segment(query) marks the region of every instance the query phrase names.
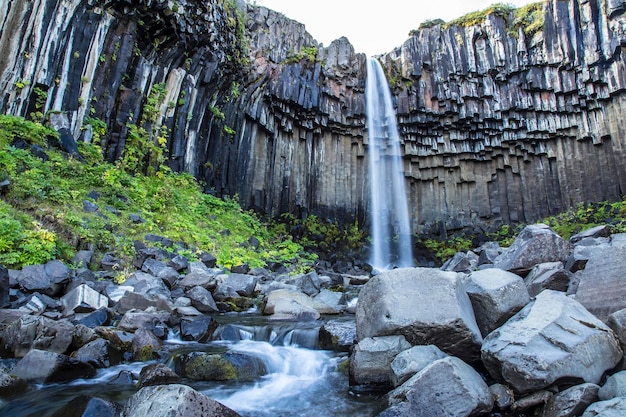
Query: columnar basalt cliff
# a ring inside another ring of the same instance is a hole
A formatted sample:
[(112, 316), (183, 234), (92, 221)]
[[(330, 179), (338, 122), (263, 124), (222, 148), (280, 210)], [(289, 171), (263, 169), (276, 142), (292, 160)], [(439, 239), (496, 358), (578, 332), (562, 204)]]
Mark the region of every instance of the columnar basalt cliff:
[[(314, 213), (330, 219), (367, 221), (368, 194), (367, 156), (368, 140), (365, 124), (365, 55), (357, 53), (344, 37), (323, 48), (306, 32), (304, 26), (266, 8), (228, 1), (148, 0), (143, 2), (59, 0), (9, 0), (7, 10), (0, 10), (0, 111), (29, 116), (43, 90), (47, 94), (42, 111), (60, 111), (68, 113), (74, 135), (80, 138), (86, 116), (102, 119), (109, 128), (102, 144), (109, 160), (121, 158), (131, 125), (142, 125), (149, 131), (167, 127), (168, 166), (192, 173), (218, 194), (237, 195), (241, 204), (269, 215)], [(512, 24), (512, 16), (490, 14), (479, 25), (437, 25), (414, 32), (402, 46), (380, 58), (392, 82), (404, 150), (404, 163), (413, 232), (419, 233), (504, 222), (532, 221), (583, 202), (620, 198), (626, 189), (625, 145), (626, 71), (622, 45), (626, 45), (626, 4), (621, 0), (550, 0), (543, 5), (544, 29), (530, 36)], [(146, 117), (152, 91), (165, 90), (157, 99), (157, 116)]]

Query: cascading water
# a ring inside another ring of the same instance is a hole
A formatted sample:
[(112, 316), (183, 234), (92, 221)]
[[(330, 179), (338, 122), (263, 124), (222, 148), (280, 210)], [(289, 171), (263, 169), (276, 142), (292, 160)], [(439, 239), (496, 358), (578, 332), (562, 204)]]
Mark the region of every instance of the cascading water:
[(375, 269), (382, 270), (398, 267), (413, 267), (408, 206), (406, 197), (399, 135), (389, 87), (380, 63), (370, 57), (367, 61), (366, 103), (369, 149), (368, 147), (371, 202), (371, 220), (372, 252), (370, 256), (370, 263)]

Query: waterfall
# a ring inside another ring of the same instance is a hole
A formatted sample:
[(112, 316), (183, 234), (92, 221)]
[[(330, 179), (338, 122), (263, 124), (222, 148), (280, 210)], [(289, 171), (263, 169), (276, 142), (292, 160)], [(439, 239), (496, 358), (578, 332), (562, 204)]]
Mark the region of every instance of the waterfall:
[(400, 141), (388, 83), (379, 62), (371, 57), (367, 59), (366, 101), (367, 123), (369, 145), (368, 149), (371, 204), (370, 210), (371, 220), (372, 252), (370, 256), (370, 263), (375, 269), (382, 270), (397, 267), (409, 267), (413, 265), (408, 207), (406, 197)]

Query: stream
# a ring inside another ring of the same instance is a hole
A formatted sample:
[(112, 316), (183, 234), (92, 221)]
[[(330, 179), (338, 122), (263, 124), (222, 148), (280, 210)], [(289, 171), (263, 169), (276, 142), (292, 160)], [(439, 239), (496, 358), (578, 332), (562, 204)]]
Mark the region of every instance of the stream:
[[(174, 359), (178, 355), (191, 352), (225, 352), (242, 353), (259, 359), (265, 366), (268, 373), (254, 381), (198, 381), (183, 379), (183, 383), (235, 410), (243, 416), (318, 416), (322, 415), (343, 416), (374, 416), (384, 409), (384, 398), (380, 395), (357, 393), (350, 390), (345, 361), (349, 358), (347, 353), (320, 350), (318, 344), (318, 333), (323, 322), (301, 323), (287, 323), (269, 322), (266, 317), (255, 315), (224, 315), (214, 317), (220, 324), (211, 341), (204, 343), (184, 341), (171, 332), (162, 349), (163, 357), (160, 361), (174, 369)], [(65, 404), (80, 395), (89, 395), (110, 400), (122, 404), (136, 391), (135, 380), (120, 384), (118, 375), (130, 372), (137, 376), (142, 368), (153, 361), (125, 363), (99, 370), (95, 378), (76, 380), (69, 383), (59, 383), (39, 385), (0, 407), (0, 415), (15, 417), (50, 417)]]

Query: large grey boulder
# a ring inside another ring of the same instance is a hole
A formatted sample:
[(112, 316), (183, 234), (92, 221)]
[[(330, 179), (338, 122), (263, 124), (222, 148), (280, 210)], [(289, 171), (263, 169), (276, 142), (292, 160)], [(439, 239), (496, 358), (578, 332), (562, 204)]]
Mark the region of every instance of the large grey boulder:
[(407, 403), (402, 405), (404, 412), (401, 416), (426, 417), (460, 417), (484, 415), (492, 410), (494, 401), (490, 390), (480, 375), (471, 367), (458, 358), (454, 357), (446, 357), (432, 363), (415, 375), (402, 385), (388, 394), (389, 402), (392, 407)]
[(535, 301), (530, 303), (502, 326), (491, 333), (485, 338), (482, 348), (482, 357), (484, 365), (493, 377), (508, 384), (518, 392), (524, 393), (541, 389), (563, 380), (576, 380), (598, 384), (604, 372), (612, 368), (621, 360), (622, 352), (618, 341), (610, 328), (590, 313), (579, 303), (561, 292), (546, 289), (536, 297)]
[(299, 291), (295, 291), (286, 289), (279, 289), (269, 293), (264, 310), (264, 314), (269, 314), (273, 315), (272, 319), (277, 320), (315, 320), (319, 318), (321, 314), (336, 314), (338, 313), (334, 308)]
[(16, 278), (17, 282), (22, 289), (27, 292), (34, 292), (36, 291), (49, 296), (55, 296), (62, 290), (64, 285), (69, 281), (71, 270), (65, 265), (59, 261), (54, 260), (42, 265), (30, 265), (26, 266), (17, 274)]
[(102, 294), (85, 284), (81, 284), (69, 292), (60, 299), (66, 315), (70, 315), (76, 313), (92, 312), (100, 308), (104, 308), (108, 307), (109, 300), (108, 297)]
[(214, 293), (216, 298), (220, 298), (219, 295), (222, 295), (226, 297), (233, 292), (242, 297), (249, 297), (253, 295), (259, 278), (257, 276), (235, 273), (227, 275), (224, 274), (217, 277), (217, 287)]
[(396, 355), (405, 350), (409, 349), (411, 346), (403, 336), (383, 336), (362, 339), (355, 347), (350, 357), (349, 370), (350, 384), (376, 390), (381, 389), (388, 389), (391, 385), (391, 364)]
[(621, 309), (611, 314), (608, 318), (607, 323), (610, 328), (614, 331), (617, 337), (621, 344), (622, 350), (626, 352), (626, 309)]
[(599, 385), (588, 383), (577, 385), (556, 394), (546, 403), (542, 411), (541, 417), (573, 417), (580, 416), (590, 404), (598, 400), (598, 395)]
[(58, 353), (33, 349), (26, 354), (15, 366), (11, 374), (26, 381), (38, 383), (68, 381), (80, 378), (91, 378), (96, 375), (96, 371), (94, 367), (87, 363)]
[(437, 360), (445, 358), (447, 355), (434, 345), (423, 345), (419, 346), (415, 346), (399, 353), (393, 360), (391, 364), (391, 383), (393, 387), (398, 387), (411, 377), (429, 365)]
[(521, 277), (513, 273), (496, 268), (492, 268), (473, 272), (463, 279), (463, 284), (472, 304), (477, 323), (484, 337), (498, 327), (520, 310), (530, 301), (529, 293)]
[(319, 333), (319, 344), (322, 349), (341, 351), (349, 351), (352, 346), (356, 343), (356, 323), (352, 320), (349, 321), (337, 319), (338, 320), (330, 320), (321, 327)]
[(122, 353), (112, 347), (110, 341), (100, 338), (98, 338), (90, 342), (89, 342), (71, 354), (71, 357), (83, 362), (87, 362), (96, 368), (106, 368), (112, 365), (118, 364), (122, 358)]
[(580, 271), (580, 280), (576, 293), (576, 299), (601, 320), (606, 321), (611, 314), (626, 307), (626, 280), (623, 273), (626, 269), (626, 247), (612, 244), (600, 250), (593, 250), (584, 270)]
[(406, 268), (387, 271), (374, 277), (361, 289), (356, 310), (357, 335), (359, 340), (374, 336), (403, 335), (413, 345), (423, 345), (434, 344), (446, 353), (470, 360), (478, 359), (482, 337), (476, 321), (470, 300), (456, 273), (427, 268)]
[(215, 312), (219, 311), (218, 307), (210, 291), (205, 288), (201, 286), (195, 286), (190, 289), (185, 295), (191, 300), (191, 305), (200, 311), (205, 313), (210, 312)]
[(189, 386), (177, 384), (150, 386), (142, 388), (127, 401), (122, 413), (122, 417), (195, 417), (199, 416), (208, 417), (239, 417), (238, 413), (218, 402), (196, 391)]
[(494, 267), (520, 274), (524, 274), (537, 264), (547, 262), (565, 261), (568, 257), (573, 248), (572, 244), (560, 237), (545, 224), (533, 224), (525, 227), (519, 234), (512, 245), (496, 258), (494, 263)]
[(622, 417), (626, 415), (626, 397), (617, 397), (610, 400), (596, 402), (587, 407), (581, 417)]
[(190, 352), (180, 355), (175, 358), (175, 370), (178, 375), (194, 380), (215, 381), (254, 381), (269, 372), (261, 359), (253, 355), (243, 352), (238, 352), (230, 351), (223, 353)]

